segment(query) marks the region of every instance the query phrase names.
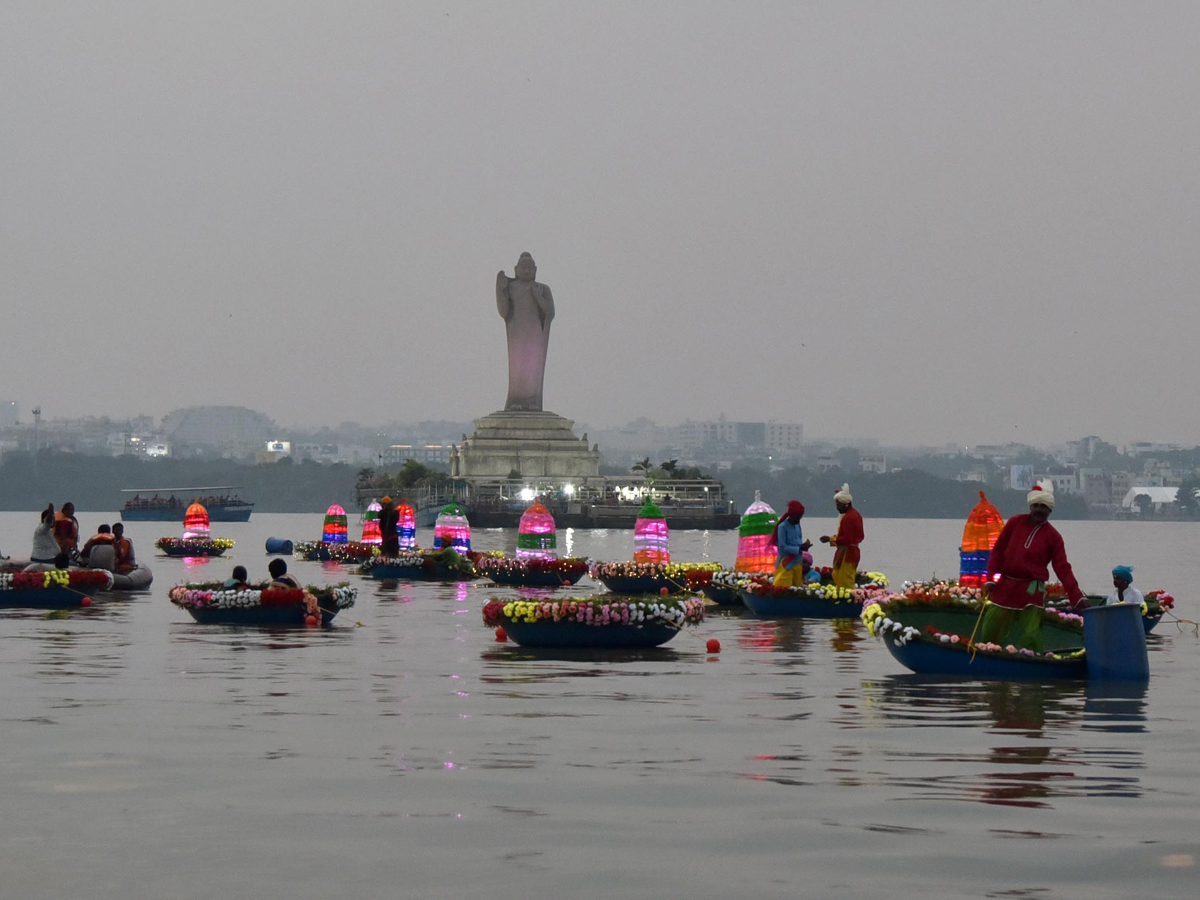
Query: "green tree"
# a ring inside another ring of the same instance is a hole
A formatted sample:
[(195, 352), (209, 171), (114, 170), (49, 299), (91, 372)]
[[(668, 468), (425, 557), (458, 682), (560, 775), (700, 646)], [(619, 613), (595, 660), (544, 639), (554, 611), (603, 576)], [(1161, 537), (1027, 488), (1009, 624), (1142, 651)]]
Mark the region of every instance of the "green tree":
[(660, 463), (659, 468), (663, 470), (667, 478), (674, 478), (678, 463), (678, 459), (670, 459)]

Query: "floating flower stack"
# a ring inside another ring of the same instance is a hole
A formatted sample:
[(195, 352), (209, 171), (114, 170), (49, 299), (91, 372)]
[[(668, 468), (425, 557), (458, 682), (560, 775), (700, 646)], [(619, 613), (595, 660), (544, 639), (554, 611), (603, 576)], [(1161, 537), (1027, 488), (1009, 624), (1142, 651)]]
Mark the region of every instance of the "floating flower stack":
[(379, 522), (382, 506), (378, 501), (372, 500), (368, 506), (364, 518), (361, 537), (361, 544), (382, 545), (382, 535)]
[(52, 609), (69, 608), (89, 605), (91, 596), (98, 592), (112, 589), (114, 581), (112, 573), (102, 569), (55, 569), (47, 571), (24, 571), (0, 573), (0, 608), (14, 608), (18, 607)]
[(416, 550), (416, 518), (414, 508), (402, 499), (397, 507), (398, 521), (397, 529), (399, 537), (399, 550)]
[(335, 503), (328, 508), (324, 518), (322, 536), (322, 542), (326, 544), (343, 544), (348, 543), (348, 521), (346, 513), (343, 507)]
[(591, 576), (605, 585), (610, 592), (617, 594), (659, 594), (665, 589), (670, 594), (687, 592), (699, 589), (706, 575), (710, 578), (723, 569), (718, 563), (675, 563), (663, 562), (653, 563), (624, 561), (593, 564), (590, 570)]
[(167, 556), (176, 557), (219, 557), (236, 544), (232, 539), (210, 537), (209, 516), (205, 507), (197, 502), (193, 502), (187, 509), (184, 519), (184, 530), (181, 538), (163, 537), (155, 541), (155, 546)]
[(516, 556), (521, 559), (553, 559), (557, 556), (556, 543), (556, 524), (552, 514), (536, 499), (524, 512), (519, 523)]
[(981, 586), (986, 582), (988, 561), (992, 550), (1004, 526), (1004, 521), (998, 510), (987, 499), (984, 492), (979, 490), (979, 502), (972, 510), (965, 525), (960, 546), (960, 572), (959, 583), (965, 586)]
[(470, 527), (464, 510), (456, 503), (452, 502), (446, 505), (440, 512), (435, 522), (434, 550), (439, 550), (447, 548), (451, 548), (461, 553), (471, 551), (471, 540)]
[(660, 508), (648, 498), (635, 521), (634, 534), (634, 562), (650, 564), (670, 564), (669, 531), (665, 518)]
[(279, 590), (262, 587), (238, 590), (226, 588), (222, 582), (198, 584), (183, 584), (172, 587), (168, 593), (169, 601), (192, 614), (195, 620), (204, 624), (234, 624), (279, 626), (328, 625), (340, 610), (354, 606), (358, 589), (345, 583), (334, 586), (308, 587), (304, 589)]
[(503, 557), (499, 558), (484, 556), (476, 561), (476, 572), (497, 584), (514, 586), (555, 587), (575, 585), (588, 570), (588, 561), (584, 558), (525, 558)]
[(546, 601), (492, 599), (483, 607), (483, 618), (486, 625), (503, 629), (504, 635), (524, 646), (560, 646), (604, 648), (657, 646), (669, 640), (684, 626), (699, 624), (704, 616), (703, 602), (697, 598), (651, 598), (633, 599), (609, 595)]
[(1053, 644), (1052, 649), (1040, 650), (974, 639), (983, 608), (982, 588), (938, 580), (929, 583), (907, 583), (901, 593), (883, 594), (865, 603), (861, 618), (871, 634), (882, 639), (895, 658), (913, 671), (937, 674), (973, 675), (986, 678), (1074, 678), (1087, 676), (1083, 644), (1083, 616), (1049, 607), (1042, 612), (1042, 641)]
[(745, 510), (740, 521), (737, 551), (733, 572), (723, 571), (712, 575), (699, 587), (708, 598), (721, 605), (742, 605), (741, 592), (751, 578), (773, 572), (776, 556), (772, 535), (778, 523), (778, 516), (775, 510), (761, 498), (761, 492), (756, 489), (754, 502)]
[(888, 579), (881, 573), (866, 573), (867, 581), (853, 588), (838, 587), (831, 583), (810, 584), (803, 586), (777, 586), (764, 576), (754, 578), (745, 583), (741, 590), (743, 602), (755, 614), (771, 617), (839, 618), (858, 617), (864, 605), (891, 594), (887, 590)]

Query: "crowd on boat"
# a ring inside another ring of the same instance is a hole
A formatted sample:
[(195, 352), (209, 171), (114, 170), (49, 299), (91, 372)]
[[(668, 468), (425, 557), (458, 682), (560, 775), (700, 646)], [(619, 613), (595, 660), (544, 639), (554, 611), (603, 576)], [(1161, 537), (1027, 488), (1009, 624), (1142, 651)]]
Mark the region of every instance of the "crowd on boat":
[(23, 567), (25, 571), (46, 571), (74, 566), (105, 569), (118, 575), (127, 575), (138, 568), (132, 541), (124, 534), (124, 525), (119, 522), (111, 526), (107, 523), (98, 524), (97, 532), (80, 545), (80, 527), (73, 502), (66, 502), (56, 511), (52, 502), (43, 510), (33, 532), (29, 563)]

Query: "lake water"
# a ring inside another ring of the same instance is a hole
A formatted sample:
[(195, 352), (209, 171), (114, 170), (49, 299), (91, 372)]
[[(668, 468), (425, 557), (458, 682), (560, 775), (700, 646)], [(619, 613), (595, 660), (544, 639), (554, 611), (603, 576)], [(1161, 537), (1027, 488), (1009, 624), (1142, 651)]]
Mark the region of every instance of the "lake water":
[[(154, 556), (153, 540), (181, 529), (165, 522), (129, 525), (139, 557), (155, 570), (153, 592), (49, 620), (37, 611), (0, 611), (1, 721), (0, 869), (4, 898), (262, 898), (818, 898), (983, 897), (1084, 898), (1194, 898), (1199, 895), (1200, 639), (1164, 621), (1150, 640), (1150, 688), (1117, 697), (1086, 683), (1032, 684), (929, 681), (909, 676), (858, 623), (762, 620), (723, 611), (653, 652), (535, 652), (496, 642), (479, 609), (504, 590), (481, 584), (384, 586), (317, 563), (291, 562), (292, 571), (310, 584), (350, 580), (360, 587), (359, 601), (328, 629), (275, 632), (199, 626), (165, 599), (177, 581), (223, 579), (237, 562), (265, 576), (265, 538), (316, 539), (321, 516), (255, 514), (251, 523), (214, 526), (239, 543), (225, 558), (196, 565)], [(1069, 554), (1085, 590), (1105, 590), (1112, 564), (1135, 564), (1137, 587), (1172, 590), (1183, 618), (1200, 619), (1190, 586), (1200, 581), (1200, 526), (1186, 523), (1061, 522)], [(863, 566), (901, 580), (956, 574), (961, 520), (873, 520), (867, 511)], [(632, 556), (630, 531), (576, 531), (559, 535), (560, 549), (606, 561)], [(735, 532), (675, 532), (671, 546), (675, 560), (733, 562)], [(36, 513), (0, 513), (0, 549), (26, 557)], [(477, 531), (476, 549), (513, 549), (515, 531)], [(833, 519), (805, 518), (807, 535), (828, 533)], [(704, 652), (709, 636), (722, 641), (719, 655)], [(83, 513), (87, 534), (102, 516)], [(588, 578), (574, 592), (596, 590)]]

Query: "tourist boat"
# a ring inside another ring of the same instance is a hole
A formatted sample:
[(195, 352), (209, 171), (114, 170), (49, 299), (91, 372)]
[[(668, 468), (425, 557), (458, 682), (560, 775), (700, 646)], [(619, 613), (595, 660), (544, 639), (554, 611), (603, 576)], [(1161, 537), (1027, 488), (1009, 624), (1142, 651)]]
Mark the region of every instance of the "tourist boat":
[(265, 585), (241, 590), (227, 589), (222, 582), (207, 583), (175, 585), (168, 593), (169, 600), (189, 613), (196, 622), (204, 624), (239, 625), (265, 627), (301, 627), (318, 623), (307, 598), (315, 598), (315, 610), (320, 616), (319, 624), (329, 626), (339, 611), (354, 606), (358, 590), (346, 583), (336, 585), (287, 590), (267, 589)]
[(611, 594), (556, 600), (489, 600), (482, 610), (485, 624), (503, 630), (503, 637), (510, 637), (521, 646), (535, 647), (608, 649), (657, 647), (669, 641), (685, 626), (699, 624), (703, 619), (703, 603), (699, 598), (649, 597), (635, 599)]
[(186, 538), (162, 537), (155, 542), (155, 546), (164, 554), (169, 557), (217, 557), (223, 555), (225, 551), (233, 547), (235, 543), (232, 539), (224, 538)]
[(484, 556), (476, 561), (476, 570), (480, 576), (484, 577), (499, 585), (509, 586), (555, 588), (574, 585), (588, 572), (588, 561), (582, 558), (533, 558)]
[(702, 573), (713, 573), (721, 571), (721, 565), (714, 563), (673, 563), (624, 561), (613, 563), (594, 563), (590, 571), (591, 577), (602, 583), (609, 592), (622, 595), (675, 594), (699, 591)]
[(199, 502), (205, 506), (212, 522), (245, 522), (249, 520), (255, 503), (241, 500), (235, 492), (238, 488), (231, 486), (145, 489), (124, 489), (121, 493), (134, 495), (125, 502), (120, 514), (122, 521), (180, 521), (191, 502)]
[(435, 551), (417, 551), (403, 552), (397, 557), (375, 557), (363, 563), (357, 572), (361, 575), (387, 581), (428, 581), (457, 582), (474, 580), (478, 577), (473, 557), (479, 556), (473, 552), (461, 553), (448, 548)]
[(866, 605), (861, 617), (871, 634), (880, 638), (897, 662), (920, 674), (952, 675), (989, 679), (1042, 679), (1085, 678), (1088, 674), (1082, 616), (1052, 608), (1044, 609), (1042, 629), (1044, 652), (987, 642), (971, 642), (980, 616), (980, 590), (944, 583), (908, 585), (905, 593), (884, 596)]
[(830, 583), (814, 583), (802, 587), (790, 586), (777, 586), (765, 577), (749, 580), (740, 591), (742, 601), (749, 610), (758, 616), (774, 618), (814, 618), (831, 619), (854, 618), (861, 614), (864, 604), (886, 594), (887, 577), (880, 573), (859, 573), (855, 580), (863, 582), (854, 588), (839, 588)]
[(74, 569), (39, 571), (0, 571), (0, 608), (72, 609), (90, 605), (97, 592), (112, 589), (114, 576), (105, 569)]

